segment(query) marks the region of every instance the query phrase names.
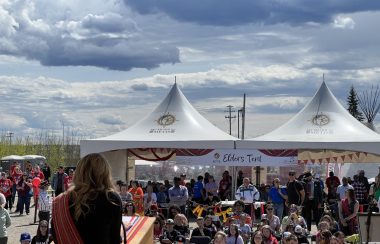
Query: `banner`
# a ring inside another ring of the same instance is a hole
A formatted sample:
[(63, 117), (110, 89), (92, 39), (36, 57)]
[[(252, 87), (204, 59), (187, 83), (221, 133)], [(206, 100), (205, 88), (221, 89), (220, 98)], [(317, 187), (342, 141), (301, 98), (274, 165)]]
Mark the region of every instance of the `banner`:
[(177, 155), (176, 160), (177, 164), (205, 165), (212, 166), (272, 166), (276, 167), (297, 165), (297, 157), (281, 157), (269, 156), (263, 153), (258, 150), (244, 150), (222, 149), (216, 149), (204, 155), (200, 156), (181, 156)]

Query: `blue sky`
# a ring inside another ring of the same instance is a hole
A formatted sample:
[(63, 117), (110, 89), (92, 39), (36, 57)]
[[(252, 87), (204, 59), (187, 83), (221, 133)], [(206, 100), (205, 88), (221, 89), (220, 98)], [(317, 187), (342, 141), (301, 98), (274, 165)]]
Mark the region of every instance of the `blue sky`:
[[(59, 134), (62, 130), (61, 121), (77, 135), (91, 138), (108, 135), (126, 128), (151, 111), (169, 91), (175, 76), (183, 92), (200, 113), (221, 129), (228, 131), (228, 125), (224, 112), (228, 104), (241, 108), (243, 92), (247, 93), (247, 135), (252, 137), (268, 132), (285, 122), (305, 105), (319, 86), (325, 73), (327, 84), (344, 105), (350, 85), (354, 85), (359, 93), (379, 84), (380, 66), (380, 34), (378, 30), (380, 1), (338, 1), (260, 0), (256, 1), (238, 0), (181, 1), (175, 0), (123, 0), (106, 1), (94, 0), (79, 5), (77, 1), (0, 0), (0, 111), (2, 116), (0, 127), (2, 131), (12, 131), (17, 136), (33, 135), (42, 129)], [(380, 126), (379, 117), (375, 125)]]

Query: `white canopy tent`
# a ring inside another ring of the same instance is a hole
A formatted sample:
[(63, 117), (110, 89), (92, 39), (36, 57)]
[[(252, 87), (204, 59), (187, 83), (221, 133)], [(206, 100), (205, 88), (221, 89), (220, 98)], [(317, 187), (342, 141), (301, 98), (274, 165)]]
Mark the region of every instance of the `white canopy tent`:
[(237, 149), (247, 149), (251, 148), (260, 149), (326, 149), (347, 150), (380, 154), (380, 135), (371, 130), (351, 116), (335, 97), (327, 86), (324, 81), (319, 89), (311, 100), (302, 110), (286, 123), (273, 131), (264, 135), (255, 138), (237, 142)]
[(125, 179), (127, 166), (122, 170), (123, 165), (132, 167), (133, 163), (128, 164), (128, 149), (149, 148), (156, 148), (163, 149), (167, 148), (200, 149), (210, 149), (219, 148), (234, 149), (237, 138), (229, 135), (213, 125), (206, 119), (196, 111), (183, 94), (176, 83), (175, 83), (166, 97), (158, 106), (154, 111), (140, 121), (123, 131), (106, 137), (89, 140), (81, 140), (80, 149), (82, 157), (91, 153), (102, 153), (110, 162), (113, 167), (113, 172), (114, 178)]

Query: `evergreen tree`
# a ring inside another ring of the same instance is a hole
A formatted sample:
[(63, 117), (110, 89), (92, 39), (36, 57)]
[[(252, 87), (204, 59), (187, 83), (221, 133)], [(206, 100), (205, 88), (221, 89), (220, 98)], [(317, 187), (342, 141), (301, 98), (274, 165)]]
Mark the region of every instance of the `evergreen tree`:
[(362, 112), (359, 109), (359, 102), (356, 91), (355, 90), (353, 85), (352, 85), (349, 92), (347, 99), (348, 110), (350, 114), (354, 117), (359, 121), (362, 122), (364, 119)]

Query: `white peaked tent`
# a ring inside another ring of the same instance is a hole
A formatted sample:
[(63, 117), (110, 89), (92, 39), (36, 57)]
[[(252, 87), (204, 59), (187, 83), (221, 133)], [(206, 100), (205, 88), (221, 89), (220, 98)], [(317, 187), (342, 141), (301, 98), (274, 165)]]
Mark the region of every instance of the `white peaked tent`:
[(176, 84), (174, 84), (168, 95), (155, 110), (143, 119), (127, 129), (118, 133), (106, 137), (90, 140), (82, 140), (80, 144), (81, 156), (89, 154), (121, 149), (136, 148), (175, 148), (198, 149), (208, 149), (223, 148), (230, 149), (234, 148), (237, 138), (231, 136), (217, 128), (195, 110), (183, 94)]
[(256, 148), (257, 149), (326, 149), (347, 150), (380, 154), (380, 135), (374, 132), (358, 121), (353, 117), (349, 113), (340, 103), (335, 97), (325, 83), (324, 81), (312, 99), (302, 110), (286, 123), (273, 131), (264, 135), (251, 139), (237, 142), (237, 148), (242, 149)]
[(106, 137), (89, 140), (82, 140), (80, 144), (81, 157), (91, 153), (101, 153), (108, 159), (111, 164), (113, 172), (112, 173), (115, 179), (125, 179), (128, 157), (128, 149), (145, 148), (162, 148), (185, 149), (213, 149), (217, 148), (234, 149), (237, 138), (231, 136), (217, 128), (196, 111), (183, 94), (175, 83), (169, 93), (153, 112), (143, 119), (127, 129), (118, 133)]

